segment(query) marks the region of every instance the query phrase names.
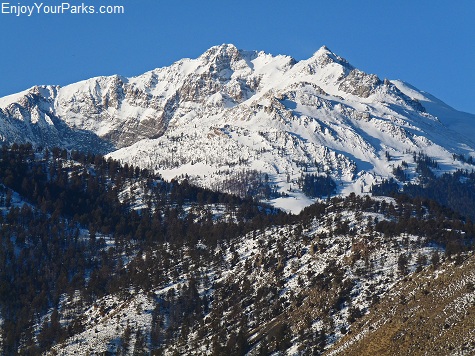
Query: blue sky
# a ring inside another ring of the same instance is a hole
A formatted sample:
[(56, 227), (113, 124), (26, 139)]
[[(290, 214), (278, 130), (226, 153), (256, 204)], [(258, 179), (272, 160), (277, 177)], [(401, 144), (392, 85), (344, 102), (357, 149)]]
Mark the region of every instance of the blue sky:
[[(330, 1), (247, 1), (184, 0), (174, 1), (148, 0), (68, 0), (71, 5), (86, 4), (98, 7), (102, 5), (124, 5), (125, 14), (119, 15), (60, 15), (34, 14), (30, 17), (0, 13), (0, 97), (17, 92), (37, 84), (67, 84), (94, 76), (118, 74), (131, 77), (155, 68), (168, 65), (183, 57), (196, 57), (213, 45), (232, 43), (241, 49), (262, 50), (274, 54), (288, 54), (299, 60), (307, 58), (321, 46), (325, 45), (360, 69), (377, 75), (381, 78), (400, 79), (434, 95), (459, 110), (475, 113), (475, 2), (470, 0), (444, 1), (401, 0), (397, 1), (336, 0)], [(10, 3), (33, 6), (34, 0), (15, 0)], [(57, 0), (36, 0), (45, 5), (55, 5), (63, 2)]]

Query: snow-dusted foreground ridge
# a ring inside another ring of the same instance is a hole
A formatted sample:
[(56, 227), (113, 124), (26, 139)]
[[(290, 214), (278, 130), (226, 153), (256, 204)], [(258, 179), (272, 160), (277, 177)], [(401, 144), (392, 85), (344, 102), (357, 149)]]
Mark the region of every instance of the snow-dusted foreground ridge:
[(368, 192), (372, 184), (393, 175), (393, 168), (406, 161), (408, 172), (414, 171), (413, 152), (422, 152), (437, 161), (441, 171), (465, 167), (463, 163), (454, 159), (454, 154), (466, 157), (473, 154), (474, 115), (458, 112), (432, 96), (400, 81), (381, 80), (375, 75), (363, 73), (323, 46), (310, 59), (298, 61), (288, 56), (275, 56), (262, 52), (238, 50), (234, 45), (222, 45), (211, 48), (197, 59), (183, 59), (168, 67), (160, 68), (132, 78), (116, 76), (95, 78), (63, 87), (53, 86), (34, 87), (24, 92), (0, 99), (1, 137), (6, 142), (30, 141), (39, 146), (59, 146), (109, 153), (111, 157), (158, 171), (167, 179), (187, 175), (192, 182), (209, 188), (233, 192), (235, 184), (245, 172), (255, 171), (263, 173), (280, 196), (271, 200), (274, 205), (296, 212), (311, 202), (297, 187), (297, 180), (303, 174), (330, 175), (338, 184), (337, 193)]

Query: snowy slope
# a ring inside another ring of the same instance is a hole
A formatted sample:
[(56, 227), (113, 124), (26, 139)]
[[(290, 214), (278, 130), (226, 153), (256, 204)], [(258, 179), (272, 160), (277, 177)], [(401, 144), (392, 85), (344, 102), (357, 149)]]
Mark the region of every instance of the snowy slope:
[(271, 201), (277, 206), (295, 212), (312, 202), (297, 188), (297, 180), (304, 174), (330, 175), (338, 184), (338, 193), (369, 192), (371, 185), (392, 175), (393, 168), (405, 161), (413, 171), (412, 152), (423, 152), (438, 162), (442, 171), (468, 167), (453, 159), (453, 155), (472, 156), (475, 145), (471, 137), (474, 115), (457, 112), (439, 100), (400, 81), (381, 80), (376, 75), (363, 73), (324, 46), (308, 59), (300, 61), (284, 55), (274, 56), (263, 52), (238, 50), (235, 46), (225, 44), (211, 48), (196, 59), (183, 59), (167, 67), (159, 68), (133, 78), (115, 76), (94, 78), (60, 88), (51, 86), (35, 87), (18, 94), (0, 99), (0, 135), (3, 141), (31, 142), (37, 145), (58, 146), (108, 153), (114, 158), (158, 171), (168, 179), (187, 175), (194, 183), (214, 189), (233, 192), (230, 186), (248, 171), (264, 172), (282, 196)]
[[(224, 45), (212, 49), (195, 61), (201, 63), (196, 71), (203, 74), (203, 66), (207, 66), (211, 77), (216, 73), (215, 68), (221, 68), (218, 79), (198, 86), (191, 97), (181, 95), (180, 105), (169, 125), (165, 135), (155, 139), (145, 140), (112, 153), (112, 157), (157, 170), (169, 179), (187, 174), (195, 183), (219, 190), (230, 177), (248, 169), (266, 172), (282, 193), (288, 194), (290, 198), (278, 198), (273, 201), (274, 205), (296, 212), (309, 203), (296, 188), (295, 183), (302, 173), (330, 174), (340, 185), (339, 192), (368, 192), (372, 184), (392, 174), (392, 169), (403, 161), (411, 162), (413, 152), (424, 152), (438, 161), (442, 169), (456, 169), (462, 165), (453, 161), (453, 153), (468, 155), (474, 146), (471, 140), (449, 130), (437, 117), (426, 111), (414, 95), (407, 95), (394, 84), (364, 73), (354, 68), (346, 61), (322, 46), (309, 60), (298, 62), (288, 57), (238, 51), (232, 46)], [(241, 87), (230, 96), (230, 87), (241, 83)], [(203, 99), (202, 105), (196, 106), (196, 96)], [(386, 158), (387, 152), (392, 157), (389, 162)], [(215, 56), (210, 65), (209, 56)], [(222, 87), (216, 94), (216, 86)]]
[(405, 94), (417, 100), (421, 103), (428, 113), (439, 118), (444, 125), (469, 139), (473, 142), (475, 142), (475, 115), (469, 113), (458, 111), (432, 95), (416, 88), (405, 82), (399, 80), (395, 80), (391, 82), (398, 87), (398, 89)]
[[(439, 250), (434, 246), (423, 248), (425, 237), (402, 234), (390, 237), (368, 228), (378, 221), (390, 221), (384, 214), (360, 211), (361, 205), (350, 209), (338, 205), (328, 207), (322, 217), (315, 218), (303, 228), (300, 224), (270, 227), (261, 231), (254, 231), (213, 248), (200, 243), (190, 249), (203, 252), (209, 250), (210, 255), (221, 256), (222, 261), (202, 259), (199, 267), (189, 258), (175, 259), (174, 254), (187, 256), (190, 247), (181, 245), (179, 254), (168, 251), (171, 267), (165, 272), (173, 276), (173, 271), (200, 271), (197, 293), (201, 296), (213, 296), (213, 305), (219, 302), (229, 306), (218, 315), (228, 336), (238, 324), (233, 319), (233, 308), (239, 307), (239, 314), (248, 316), (248, 340), (253, 347), (248, 355), (258, 354), (259, 342), (264, 343), (264, 337), (276, 322), (285, 319), (308, 330), (328, 330), (328, 348), (345, 334), (342, 330), (352, 329), (350, 314), (352, 309), (365, 313), (371, 309), (376, 299), (393, 290), (402, 277), (398, 270), (398, 257), (403, 253), (408, 253), (408, 271), (413, 272), (417, 267), (417, 252), (428, 258)], [(150, 334), (152, 314), (158, 303), (165, 320), (170, 320), (165, 302), (171, 295), (185, 289), (189, 279), (187, 273), (181, 272), (150, 291), (136, 290), (105, 297), (95, 301), (92, 307), (85, 306), (82, 320), (84, 330), (54, 347), (47, 355), (87, 355), (91, 352), (102, 353), (106, 351), (116, 353), (127, 325), (134, 331), (140, 330), (146, 335)], [(208, 331), (217, 332), (211, 326), (213, 314), (209, 313), (203, 320), (203, 324), (195, 323), (182, 339), (162, 346), (164, 354), (172, 354), (175, 348), (180, 355), (208, 355), (213, 353), (208, 341), (215, 335), (209, 335)], [(284, 355), (299, 355), (299, 347), (306, 351), (310, 348), (308, 334), (293, 339)], [(243, 286), (247, 284), (252, 287), (243, 294), (238, 288), (227, 294), (221, 290), (231, 290), (231, 286)], [(283, 309), (278, 313), (258, 314), (263, 310), (272, 310), (277, 303)], [(323, 288), (315, 281), (325, 278), (329, 281), (340, 280)], [(337, 232), (342, 223), (352, 230), (352, 234)], [(263, 307), (258, 295), (268, 295)], [(383, 204), (394, 204), (394, 200), (380, 200)], [(338, 307), (330, 313), (332, 303)], [(257, 293), (267, 288), (271, 288), (265, 293)], [(307, 319), (306, 327), (299, 323)], [(300, 299), (298, 306), (292, 303)], [(188, 263), (194, 267), (184, 268)], [(228, 298), (229, 305), (222, 302)], [(71, 306), (65, 303), (65, 310)], [(129, 345), (136, 343), (133, 338)]]

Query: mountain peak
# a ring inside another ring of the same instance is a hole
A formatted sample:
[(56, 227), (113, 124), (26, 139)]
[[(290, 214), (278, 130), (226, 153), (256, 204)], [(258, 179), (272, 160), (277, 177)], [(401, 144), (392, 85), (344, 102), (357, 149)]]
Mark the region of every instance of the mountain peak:
[(222, 45), (212, 47), (203, 53), (200, 57), (200, 58), (205, 59), (209, 61), (222, 57), (228, 57), (235, 58), (239, 56), (239, 52), (240, 52), (235, 45), (231, 44), (220, 44)]
[(323, 45), (315, 52), (313, 56), (316, 57), (318, 57), (325, 54), (329, 54), (332, 53), (330, 49), (325, 45)]
[(331, 63), (336, 63), (341, 65), (344, 67), (351, 69), (353, 68), (347, 60), (339, 56), (330, 50), (327, 46), (324, 45), (318, 49), (313, 55), (311, 58), (315, 59), (322, 67), (327, 65)]

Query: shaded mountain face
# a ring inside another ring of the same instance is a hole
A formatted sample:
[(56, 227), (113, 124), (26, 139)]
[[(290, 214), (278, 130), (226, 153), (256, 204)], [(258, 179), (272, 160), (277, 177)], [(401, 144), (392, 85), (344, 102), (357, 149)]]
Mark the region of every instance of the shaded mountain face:
[[(336, 193), (369, 192), (372, 185), (394, 175), (394, 168), (405, 163), (408, 177), (416, 177), (416, 166), (412, 159), (414, 152), (423, 152), (438, 162), (441, 171), (468, 167), (465, 163), (453, 160), (454, 155), (469, 156), (475, 147), (465, 127), (473, 115), (460, 113), (434, 98), (400, 81), (391, 82), (360, 71), (324, 46), (309, 59), (298, 61), (288, 56), (275, 56), (262, 52), (238, 50), (234, 45), (222, 45), (211, 48), (198, 58), (181, 60), (168, 67), (160, 68), (132, 78), (116, 76), (94, 78), (63, 87), (51, 86), (34, 87), (24, 92), (0, 99), (1, 135), (5, 142), (30, 142), (39, 146), (58, 146), (101, 153), (109, 153), (111, 157), (157, 171), (169, 179), (186, 175), (194, 184), (238, 194), (234, 183), (250, 172), (262, 172), (275, 193), (271, 198), (273, 205), (296, 212), (313, 201), (303, 195), (300, 182), (303, 175), (329, 176), (338, 183)], [(465, 128), (463, 133), (450, 130), (451, 125), (455, 129)]]

